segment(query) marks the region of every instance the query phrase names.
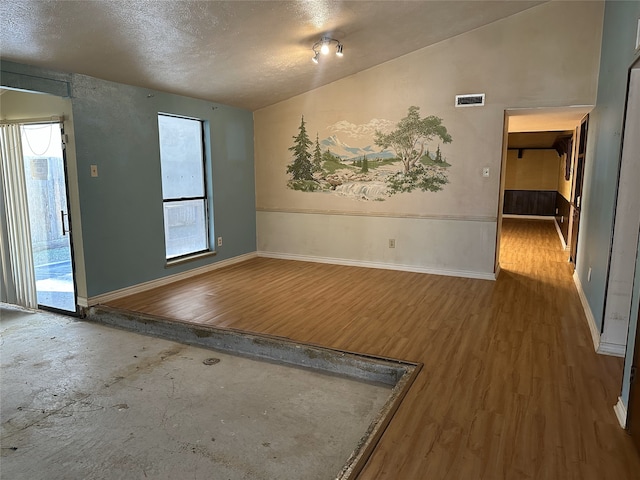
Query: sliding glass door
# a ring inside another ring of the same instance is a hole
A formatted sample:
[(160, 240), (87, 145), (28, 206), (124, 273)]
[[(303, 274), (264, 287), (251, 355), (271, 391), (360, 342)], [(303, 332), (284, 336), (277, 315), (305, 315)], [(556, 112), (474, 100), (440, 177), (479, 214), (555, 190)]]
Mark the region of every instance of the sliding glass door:
[(34, 265), (35, 271), (38, 306), (70, 312), (76, 312), (76, 297), (72, 256), (72, 248), (68, 208), (65, 156), (62, 141), (63, 136), (62, 125), (57, 123), (22, 124), (22, 142)]

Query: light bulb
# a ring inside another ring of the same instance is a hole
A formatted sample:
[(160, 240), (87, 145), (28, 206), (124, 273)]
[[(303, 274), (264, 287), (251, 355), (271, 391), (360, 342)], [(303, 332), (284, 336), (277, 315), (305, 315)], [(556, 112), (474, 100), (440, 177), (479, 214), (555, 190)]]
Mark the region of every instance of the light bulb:
[(317, 51), (313, 58), (312, 56), (312, 61), (316, 64), (318, 64), (318, 54)]
[(336, 54), (338, 57), (342, 57), (343, 55), (343, 48), (342, 44), (338, 44), (336, 48)]
[(328, 54), (329, 50), (329, 46), (328, 43), (324, 42), (321, 47), (320, 52), (324, 55)]

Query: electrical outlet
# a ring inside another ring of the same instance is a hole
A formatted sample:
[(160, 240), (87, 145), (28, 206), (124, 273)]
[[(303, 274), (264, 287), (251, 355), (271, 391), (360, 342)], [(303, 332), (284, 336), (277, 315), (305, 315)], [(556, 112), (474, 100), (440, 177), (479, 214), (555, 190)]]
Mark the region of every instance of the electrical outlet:
[(490, 175), (490, 171), (489, 167), (484, 167), (482, 171), (482, 176), (485, 177), (489, 177)]
[(217, 246), (220, 247), (223, 245), (223, 240), (222, 236), (218, 236), (220, 237), (217, 237)]
[(395, 239), (389, 239), (389, 248), (395, 248)]

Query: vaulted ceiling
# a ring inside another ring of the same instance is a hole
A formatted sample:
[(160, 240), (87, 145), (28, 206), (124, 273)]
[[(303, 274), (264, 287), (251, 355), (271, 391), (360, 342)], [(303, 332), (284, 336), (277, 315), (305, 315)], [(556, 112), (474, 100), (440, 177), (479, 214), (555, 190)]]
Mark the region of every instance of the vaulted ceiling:
[[(538, 1), (418, 1), (346, 1), (326, 0), (258, 1), (176, 1), (132, 0), (64, 1), (53, 0), (3, 0), (0, 4), (0, 55), (2, 59), (68, 72), (80, 73), (103, 79), (195, 97), (251, 110), (259, 109), (369, 68), (416, 50), (515, 14), (544, 2)], [(344, 43), (344, 57), (326, 56), (316, 65), (311, 61), (313, 44), (326, 34)]]

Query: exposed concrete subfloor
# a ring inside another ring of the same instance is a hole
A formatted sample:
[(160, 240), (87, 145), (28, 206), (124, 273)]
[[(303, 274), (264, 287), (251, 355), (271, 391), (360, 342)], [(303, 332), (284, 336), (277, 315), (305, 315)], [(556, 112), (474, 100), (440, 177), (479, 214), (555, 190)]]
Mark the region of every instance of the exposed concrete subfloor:
[[(334, 479), (390, 395), (391, 387), (264, 361), (259, 361), (124, 331), (45, 312), (30, 313), (0, 305), (1, 444), (0, 477), (10, 479), (250, 479)], [(210, 358), (220, 361), (208, 366)]]

